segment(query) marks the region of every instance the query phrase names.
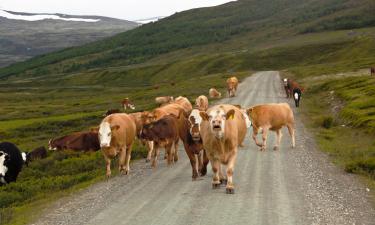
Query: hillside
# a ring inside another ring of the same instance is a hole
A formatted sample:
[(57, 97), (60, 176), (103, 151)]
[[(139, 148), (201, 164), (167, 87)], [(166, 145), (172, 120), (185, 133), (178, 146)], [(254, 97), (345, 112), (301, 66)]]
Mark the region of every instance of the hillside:
[[(48, 74), (48, 71), (67, 73), (110, 66), (121, 66), (141, 63), (160, 55), (181, 49), (194, 48), (194, 53), (203, 52), (198, 46), (220, 43), (220, 49), (214, 49), (214, 53), (239, 49), (251, 50), (253, 46), (259, 46), (263, 43), (272, 43), (311, 33), (355, 28), (370, 27), (375, 25), (375, 3), (370, 0), (355, 1), (351, 0), (330, 0), (326, 1), (308, 0), (303, 1), (291, 0), (241, 0), (216, 7), (188, 10), (163, 19), (155, 23), (148, 24), (132, 31), (119, 34), (111, 38), (76, 48), (68, 49), (40, 57), (0, 70), (0, 76), (3, 77), (26, 72), (34, 76)], [(205, 48), (204, 53), (208, 53)]]
[(8, 65), (12, 63), (25, 60), (35, 56), (59, 50), (64, 48), (81, 45), (115, 35), (116, 34), (137, 27), (138, 23), (106, 17), (92, 16), (79, 16), (56, 14), (38, 14), (22, 13), (0, 10), (0, 67)]

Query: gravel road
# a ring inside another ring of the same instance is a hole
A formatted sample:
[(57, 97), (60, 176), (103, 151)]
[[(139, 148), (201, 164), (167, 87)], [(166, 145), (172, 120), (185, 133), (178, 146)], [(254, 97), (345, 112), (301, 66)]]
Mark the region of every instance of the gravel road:
[(75, 224), (96, 224), (117, 225), (121, 224), (138, 225), (144, 224), (167, 225), (229, 225), (252, 224), (256, 225), (329, 224), (335, 225), (356, 224), (375, 224), (375, 211), (370, 202), (370, 194), (356, 176), (345, 173), (332, 164), (326, 155), (318, 151), (312, 137), (304, 127), (292, 102), (286, 99), (278, 72), (270, 71), (254, 73), (240, 84), (237, 97), (224, 99), (220, 102), (248, 106), (260, 103), (281, 102), (287, 101), (292, 105), (296, 119), (296, 149), (291, 149), (290, 138), (286, 129), (283, 129), (283, 140), (279, 151), (272, 151), (275, 136), (274, 132), (269, 134), (268, 149), (261, 153), (250, 138), (250, 130), (244, 146), (239, 152), (234, 174), (234, 182), (236, 186), (236, 193), (232, 195), (225, 194), (225, 186), (217, 190), (211, 190), (211, 170), (208, 171), (208, 175), (195, 181), (191, 181), (191, 168), (183, 148), (180, 147), (180, 161), (169, 169), (163, 161), (154, 171), (142, 160), (131, 163), (131, 175), (113, 177), (109, 181), (96, 184), (80, 192), (56, 202), (35, 224)]

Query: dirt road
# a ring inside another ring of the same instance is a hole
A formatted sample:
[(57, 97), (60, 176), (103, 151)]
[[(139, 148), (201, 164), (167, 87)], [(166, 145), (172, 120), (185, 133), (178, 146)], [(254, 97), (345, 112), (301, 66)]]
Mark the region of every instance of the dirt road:
[[(211, 169), (208, 175), (196, 181), (192, 182), (190, 165), (182, 147), (180, 147), (180, 161), (169, 169), (163, 161), (155, 172), (143, 160), (131, 164), (131, 175), (115, 177), (106, 182), (99, 183), (73, 196), (58, 202), (35, 224), (101, 224), (112, 225), (127, 224), (194, 225), (198, 224), (205, 225), (253, 224), (257, 225), (304, 224), (330, 224), (334, 225), (355, 224), (375, 224), (375, 211), (368, 199), (369, 193), (355, 176), (349, 175), (332, 165), (324, 154), (317, 151), (313, 140), (301, 123), (297, 110), (293, 106), (297, 123), (296, 149), (292, 149), (287, 131), (283, 129), (283, 139), (280, 151), (273, 151), (272, 146), (275, 141), (275, 134), (270, 132), (268, 149), (261, 153), (250, 138), (250, 130), (244, 147), (240, 149), (234, 175), (236, 194), (227, 196), (224, 187), (218, 190), (211, 190)], [(245, 106), (261, 103), (286, 101), (278, 72), (259, 72), (243, 81), (240, 85), (237, 97), (229, 99), (223, 99), (222, 102), (237, 104)]]

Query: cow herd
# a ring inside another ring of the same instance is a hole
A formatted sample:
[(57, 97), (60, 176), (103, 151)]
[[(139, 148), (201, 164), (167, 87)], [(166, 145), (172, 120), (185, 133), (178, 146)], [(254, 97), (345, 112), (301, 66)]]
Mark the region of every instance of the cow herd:
[[(192, 179), (196, 180), (199, 176), (206, 176), (208, 163), (210, 163), (213, 171), (212, 188), (218, 188), (222, 185), (226, 185), (226, 193), (233, 194), (234, 190), (233, 174), (237, 156), (238, 148), (243, 146), (248, 129), (252, 127), (252, 138), (262, 151), (266, 150), (267, 136), (268, 131), (276, 132), (277, 142), (273, 150), (279, 150), (281, 138), (281, 128), (286, 126), (292, 139), (292, 147), (295, 147), (294, 126), (294, 119), (293, 112), (288, 104), (284, 103), (278, 104), (263, 104), (243, 108), (239, 105), (223, 104), (209, 106), (209, 100), (204, 94), (195, 99), (193, 106), (186, 97), (180, 96), (176, 98), (169, 96), (158, 97), (154, 100), (159, 106), (153, 110), (131, 113), (124, 113), (114, 110), (110, 110), (105, 113), (105, 117), (97, 127), (87, 132), (78, 132), (62, 137), (49, 140), (49, 150), (62, 150), (67, 149), (89, 151), (101, 150), (106, 163), (106, 176), (111, 177), (111, 161), (118, 156), (119, 161), (118, 168), (121, 173), (126, 174), (130, 172), (130, 163), (132, 148), (136, 139), (145, 145), (148, 151), (146, 162), (150, 162), (153, 168), (157, 168), (161, 149), (165, 149), (164, 158), (167, 162), (168, 166), (172, 167), (179, 160), (178, 151), (180, 140), (190, 161), (192, 172)], [(0, 184), (6, 184), (15, 180), (28, 156), (21, 152), (14, 144), (3, 142), (0, 146)], [(283, 83), (288, 97), (293, 96), (297, 107), (303, 90), (296, 82), (285, 78)], [(238, 80), (235, 76), (226, 80), (228, 97), (235, 97), (238, 86)], [(209, 92), (210, 99), (221, 98), (221, 93), (212, 87)], [(127, 98), (122, 101), (124, 109), (135, 109), (134, 104)], [(258, 143), (257, 136), (258, 132), (262, 134), (262, 142)], [(45, 154), (41, 153), (41, 158), (47, 156), (45, 148)], [(37, 152), (43, 152), (42, 148)]]

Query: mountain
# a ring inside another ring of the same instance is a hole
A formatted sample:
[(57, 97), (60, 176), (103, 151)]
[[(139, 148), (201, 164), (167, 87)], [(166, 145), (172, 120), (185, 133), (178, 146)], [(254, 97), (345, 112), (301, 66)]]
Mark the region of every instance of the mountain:
[[(9, 67), (0, 69), (0, 77), (7, 77), (15, 75), (23, 77), (45, 77), (49, 74), (60, 74), (60, 79), (66, 75), (89, 72), (95, 70), (92, 74), (97, 77), (98, 73), (106, 74), (113, 67), (120, 74), (129, 73), (129, 69), (149, 66), (151, 64), (160, 66), (196, 59), (205, 59), (207, 64), (213, 64), (212, 73), (226, 67), (221, 58), (237, 54), (242, 61), (235, 67), (240, 68), (244, 67), (251, 68), (250, 64), (246, 65), (245, 59), (262, 56), (257, 51), (290, 45), (304, 45), (316, 42), (337, 42), (360, 37), (357, 32), (350, 36), (346, 33), (335, 33), (335, 31), (375, 27), (375, 2), (370, 0), (240, 0), (215, 7), (200, 8), (181, 12), (109, 38), (74, 48), (70, 48), (34, 58), (25, 62), (15, 64)], [(200, 73), (208, 67), (196, 62), (197, 69)], [(85, 81), (93, 83), (97, 80), (85, 77)], [(337, 38), (333, 33), (341, 35)], [(170, 67), (162, 67), (164, 71)]]
[(132, 29), (138, 26), (138, 23), (112, 18), (96, 16), (78, 16), (59, 14), (36, 14), (15, 12), (0, 10), (0, 67), (16, 62), (25, 60), (38, 55), (44, 54), (65, 48), (80, 45), (112, 36), (118, 33)]

